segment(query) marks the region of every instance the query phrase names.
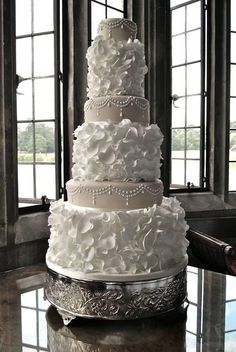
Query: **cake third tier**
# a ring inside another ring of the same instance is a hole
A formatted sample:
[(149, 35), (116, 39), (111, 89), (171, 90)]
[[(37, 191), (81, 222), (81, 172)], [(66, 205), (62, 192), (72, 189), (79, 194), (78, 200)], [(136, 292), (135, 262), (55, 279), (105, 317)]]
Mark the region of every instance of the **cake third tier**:
[(104, 122), (85, 123), (77, 128), (75, 132), (75, 136), (73, 154), (73, 163), (72, 174), (74, 179), (82, 181), (128, 181), (139, 182), (137, 181), (147, 182), (156, 181), (160, 176), (160, 163), (161, 153), (160, 148), (163, 138), (161, 131), (157, 125), (144, 126), (138, 123), (133, 123), (129, 120), (122, 120), (120, 123)]

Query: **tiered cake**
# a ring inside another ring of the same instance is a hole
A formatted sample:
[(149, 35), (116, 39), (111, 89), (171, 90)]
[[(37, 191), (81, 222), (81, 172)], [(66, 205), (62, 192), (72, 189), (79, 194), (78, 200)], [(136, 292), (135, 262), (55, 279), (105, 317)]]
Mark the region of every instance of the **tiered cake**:
[[(47, 265), (50, 271), (72, 279), (93, 282), (134, 283), (141, 280), (157, 280), (178, 274), (184, 270), (187, 261), (186, 250), (188, 242), (185, 237), (187, 227), (184, 217), (184, 212), (176, 199), (163, 197), (162, 183), (159, 179), (161, 153), (160, 148), (163, 137), (158, 125), (149, 123), (149, 103), (144, 97), (143, 78), (147, 72), (143, 45), (136, 38), (136, 23), (125, 19), (106, 19), (100, 23), (97, 36), (87, 51), (88, 69), (88, 99), (84, 106), (85, 122), (75, 130), (73, 157), (72, 179), (67, 182), (68, 201), (59, 200), (51, 204), (51, 214), (49, 218), (51, 233), (47, 255)], [(102, 316), (101, 312), (93, 314), (79, 311), (77, 315)]]

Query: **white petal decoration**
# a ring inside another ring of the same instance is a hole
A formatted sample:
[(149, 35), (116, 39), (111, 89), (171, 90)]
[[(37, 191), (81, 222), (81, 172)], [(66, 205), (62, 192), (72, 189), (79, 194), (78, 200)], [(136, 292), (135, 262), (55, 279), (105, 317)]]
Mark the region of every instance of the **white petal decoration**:
[(83, 234), (93, 229), (93, 225), (90, 221), (90, 216), (86, 214), (86, 215), (81, 216), (79, 220), (79, 223), (77, 220), (77, 225), (79, 229), (79, 231)]
[(84, 254), (84, 260), (87, 262), (91, 262), (93, 260), (95, 253), (95, 248), (93, 247), (91, 247), (86, 254), (85, 256)]
[(121, 41), (117, 41), (112, 38), (104, 41), (102, 37), (96, 37), (93, 42), (92, 45), (88, 48), (86, 57), (88, 61), (88, 74), (87, 78), (88, 84), (88, 97), (102, 96), (109, 95), (119, 94), (123, 95), (144, 96), (143, 81), (144, 83), (144, 76), (147, 72), (147, 67), (145, 63), (144, 50), (144, 46), (138, 40), (133, 42)]
[(107, 165), (107, 164), (109, 165), (114, 163), (116, 159), (116, 156), (111, 146), (109, 146), (105, 152), (100, 152), (98, 155), (99, 160), (104, 164)]
[[(144, 126), (137, 123), (132, 123), (130, 120), (126, 119), (117, 124), (105, 122), (93, 123), (86, 123), (81, 126), (74, 141), (73, 156), (74, 165), (72, 169), (73, 178), (83, 180), (119, 180), (124, 181), (129, 180), (138, 181), (142, 180), (149, 181), (153, 181), (160, 177), (160, 157), (161, 159), (160, 145), (163, 138), (159, 128), (150, 129), (150, 126)], [(147, 130), (156, 137), (151, 140), (145, 137)]]
[(70, 205), (66, 202), (58, 201), (51, 204), (51, 213), (50, 217), (51, 233), (47, 255), (49, 261), (58, 265), (87, 273), (116, 273), (129, 274), (148, 273), (173, 267), (181, 261), (186, 253), (188, 242), (185, 237), (188, 227), (184, 219), (185, 214), (178, 201), (174, 198), (164, 198), (161, 205), (145, 209), (140, 209), (128, 211), (99, 212), (92, 209), (81, 209)]

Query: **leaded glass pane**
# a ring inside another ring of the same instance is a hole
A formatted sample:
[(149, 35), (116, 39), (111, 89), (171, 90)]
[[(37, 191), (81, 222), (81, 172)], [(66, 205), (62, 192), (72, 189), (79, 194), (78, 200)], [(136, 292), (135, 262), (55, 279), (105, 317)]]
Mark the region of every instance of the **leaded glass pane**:
[(188, 95), (195, 94), (200, 94), (201, 90), (201, 67), (200, 63), (195, 63), (197, 64), (191, 64), (187, 66), (187, 93)]
[(188, 315), (186, 325), (186, 330), (190, 331), (195, 334), (197, 333), (197, 306), (190, 304), (188, 307)]
[(30, 292), (22, 293), (21, 296), (21, 306), (33, 308), (36, 308), (36, 291), (28, 291)]
[(186, 22), (187, 31), (202, 27), (201, 26), (201, 1), (197, 1), (187, 6), (187, 24)]
[(197, 304), (198, 302), (198, 275), (194, 273), (192, 273), (188, 271), (187, 274), (187, 284), (188, 300), (193, 303)]
[(187, 160), (186, 163), (186, 182), (189, 182), (194, 185), (192, 186), (198, 187), (200, 186), (199, 182), (200, 174), (200, 161), (198, 160)]
[(53, 164), (37, 164), (36, 167), (36, 196), (39, 200), (42, 196), (46, 195), (48, 199), (54, 199), (56, 198), (55, 191), (55, 165)]
[(231, 300), (236, 299), (236, 281), (234, 277), (229, 275), (227, 275), (226, 278), (226, 300)]
[(183, 129), (172, 129), (172, 158), (184, 158), (185, 154), (185, 130)]
[(34, 198), (34, 189), (33, 170), (33, 165), (31, 164), (18, 164), (18, 194), (19, 198)]
[(91, 27), (92, 39), (94, 39), (97, 35), (97, 30), (98, 26), (102, 19), (104, 19), (106, 16), (105, 9), (107, 9), (103, 5), (96, 3), (92, 1), (91, 4), (91, 23), (92, 29)]
[(34, 127), (32, 123), (18, 123), (18, 131), (17, 129), (18, 137), (18, 162), (23, 163), (29, 163), (33, 162), (34, 146), (33, 138), (34, 132)]
[(190, 62), (197, 61), (201, 59), (201, 34), (200, 30), (195, 30), (188, 33), (187, 34), (187, 60), (188, 64)]
[(236, 161), (236, 132), (235, 130), (231, 130), (230, 133), (230, 141), (229, 150), (230, 148), (229, 159), (231, 161)]
[(171, 168), (172, 172), (171, 177), (171, 183), (174, 188), (175, 184), (178, 188), (179, 185), (184, 185), (185, 183), (185, 167), (184, 160), (178, 160), (172, 159), (171, 164)]
[(172, 64), (173, 66), (186, 63), (185, 62), (185, 35), (179, 35), (172, 38)]
[(235, 80), (236, 74), (236, 65), (231, 64), (231, 73), (230, 77), (231, 85), (230, 91), (231, 96), (236, 96), (236, 78)]
[(229, 165), (229, 191), (235, 191), (236, 189), (236, 162), (230, 162)]
[(196, 351), (197, 341), (197, 336), (187, 331), (186, 332), (186, 345), (187, 349), (186, 352), (188, 351), (189, 352), (194, 352)]
[(55, 117), (55, 109), (54, 104), (55, 106), (54, 95), (54, 79), (52, 78), (46, 78), (42, 79), (36, 79), (35, 82), (35, 119), (39, 120), (42, 119), (54, 119)]
[(38, 314), (39, 330), (39, 346), (45, 348), (47, 348), (48, 343), (47, 338), (47, 322), (45, 318), (45, 312), (39, 311)]
[(173, 94), (177, 94), (177, 95), (181, 96), (185, 95), (185, 67), (183, 66), (179, 67), (177, 67), (172, 69), (172, 90)]
[(231, 98), (230, 101), (230, 128), (236, 128), (236, 98)]
[(43, 35), (34, 37), (34, 75), (35, 77), (39, 76), (43, 76), (54, 75), (54, 37), (53, 33), (48, 35)]
[(201, 96), (199, 95), (195, 95), (197, 96), (191, 96), (186, 98), (187, 100), (187, 126), (189, 127), (193, 127), (200, 126), (201, 110)]
[(32, 22), (32, 17), (31, 0), (17, 0), (15, 1), (16, 11), (16, 36), (24, 35), (29, 34), (32, 32), (31, 24)]
[(186, 145), (187, 149), (186, 151), (186, 155), (188, 159), (199, 159), (200, 157), (200, 129), (198, 128), (188, 128), (186, 132)]
[(224, 338), (224, 352), (230, 352), (234, 351), (235, 347), (236, 333), (236, 331), (231, 332), (225, 333)]
[(49, 31), (53, 31), (54, 27), (53, 18), (54, 18), (53, 13), (53, 0), (35, 0), (33, 1), (34, 7), (34, 22), (33, 27), (34, 29), (34, 33), (39, 33)]
[[(232, 330), (236, 330), (236, 313), (235, 315), (236, 309), (236, 300), (235, 301), (227, 302), (226, 303), (225, 320), (225, 330), (227, 331)], [(236, 297), (234, 298), (236, 299)]]
[(30, 38), (22, 38), (16, 40), (16, 70), (17, 74), (23, 78), (27, 78), (32, 77), (32, 39)]
[(44, 122), (40, 123), (35, 123), (35, 147), (36, 157), (35, 155), (36, 162), (45, 163), (54, 163), (55, 161), (55, 137), (54, 126), (54, 122)]
[(172, 35), (175, 35), (180, 33), (184, 33), (185, 29), (185, 8), (183, 7), (172, 11), (172, 24), (171, 22)]
[(231, 31), (236, 31), (236, 22), (235, 18), (236, 10), (236, 0), (231, 0)]
[(17, 119), (18, 121), (23, 120), (32, 120), (32, 81), (30, 80), (28, 81), (24, 81), (20, 83), (17, 89)]
[(231, 61), (232, 63), (236, 63), (236, 33), (231, 33)]
[(36, 310), (34, 310), (26, 308), (21, 308), (21, 320), (22, 338), (22, 342), (25, 343), (32, 345), (36, 345), (37, 343), (37, 329), (36, 314)]
[(172, 106), (172, 128), (181, 127), (185, 127), (185, 98), (180, 98), (175, 102), (175, 106), (173, 103)]

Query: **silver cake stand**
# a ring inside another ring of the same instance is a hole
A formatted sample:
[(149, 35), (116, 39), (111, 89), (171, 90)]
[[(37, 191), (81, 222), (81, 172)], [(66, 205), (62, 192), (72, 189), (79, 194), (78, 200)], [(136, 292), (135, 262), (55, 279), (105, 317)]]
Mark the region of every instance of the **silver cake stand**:
[(48, 267), (47, 277), (45, 289), (46, 298), (55, 307), (62, 318), (65, 325), (69, 325), (70, 321), (77, 317), (96, 318), (100, 319), (121, 320), (135, 319), (154, 316), (174, 310), (181, 306), (186, 299), (187, 294), (186, 283), (186, 260), (182, 264), (182, 268), (169, 276), (154, 278), (148, 280), (132, 281), (120, 281), (82, 280), (64, 275), (53, 270)]

